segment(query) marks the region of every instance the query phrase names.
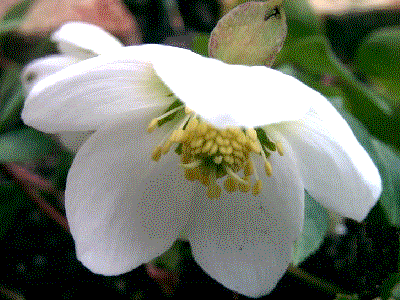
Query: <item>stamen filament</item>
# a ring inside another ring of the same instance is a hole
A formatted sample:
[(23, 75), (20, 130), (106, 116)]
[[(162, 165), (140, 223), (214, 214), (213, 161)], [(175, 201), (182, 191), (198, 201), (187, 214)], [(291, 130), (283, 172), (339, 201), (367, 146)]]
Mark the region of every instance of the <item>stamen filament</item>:
[(156, 118), (152, 119), (152, 120), (149, 125), (147, 130), (148, 130), (149, 133), (153, 132), (156, 127), (157, 126), (159, 121), (164, 119), (169, 116), (175, 112), (184, 108), (185, 108), (185, 105), (181, 105), (171, 110)]
[(228, 174), (234, 179), (238, 181), (238, 182), (243, 184), (247, 184), (247, 182), (241, 178), (237, 174), (233, 172), (233, 170), (228, 167), (225, 166), (225, 169)]
[(182, 164), (179, 165), (186, 169), (193, 169), (197, 167), (201, 164), (201, 160), (196, 160), (190, 163)]

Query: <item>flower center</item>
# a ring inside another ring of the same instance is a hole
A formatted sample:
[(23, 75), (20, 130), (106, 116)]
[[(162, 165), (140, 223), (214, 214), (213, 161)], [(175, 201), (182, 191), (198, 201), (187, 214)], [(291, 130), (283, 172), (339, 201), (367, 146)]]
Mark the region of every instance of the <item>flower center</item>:
[(272, 166), (268, 159), (270, 152), (276, 151), (283, 156), (283, 146), (278, 142), (272, 142), (267, 136), (264, 130), (260, 128), (251, 128), (229, 127), (222, 129), (218, 128), (203, 120), (194, 112), (186, 107), (181, 101), (176, 100), (163, 115), (152, 120), (147, 131), (152, 132), (157, 126), (161, 126), (174, 118), (180, 113), (182, 120), (161, 143), (153, 150), (152, 159), (158, 161), (162, 155), (168, 153), (172, 146), (176, 145), (175, 152), (181, 156), (181, 165), (184, 169), (186, 179), (192, 181), (196, 180), (207, 186), (207, 195), (211, 198), (219, 198), (221, 193), (221, 188), (217, 183), (218, 178), (226, 177), (222, 187), (229, 192), (233, 192), (238, 190), (242, 192), (251, 192), (256, 195), (262, 191), (262, 183), (253, 162), (254, 155), (262, 158), (266, 176), (272, 176)]

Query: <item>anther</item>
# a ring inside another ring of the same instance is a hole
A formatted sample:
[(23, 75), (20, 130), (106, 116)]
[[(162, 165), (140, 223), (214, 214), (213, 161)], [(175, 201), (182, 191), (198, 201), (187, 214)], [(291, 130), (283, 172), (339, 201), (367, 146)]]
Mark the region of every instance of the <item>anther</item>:
[(151, 156), (154, 161), (158, 161), (161, 157), (162, 153), (162, 148), (161, 146), (157, 146), (154, 150), (152, 154), (152, 156)]
[(244, 174), (245, 176), (249, 176), (253, 174), (254, 173), (254, 169), (252, 160), (250, 158), (244, 166)]
[(249, 192), (251, 187), (250, 184), (250, 178), (247, 176), (246, 175), (243, 179), (243, 181), (246, 183), (240, 183), (239, 182), (238, 187), (240, 191), (245, 193)]
[(226, 155), (224, 156), (224, 160), (228, 163), (232, 165), (234, 164), (234, 158), (232, 156)]
[(224, 186), (225, 190), (229, 192), (233, 192), (237, 190), (237, 184), (234, 179), (228, 176), (224, 182)]
[(221, 164), (222, 162), (223, 157), (221, 156), (217, 156), (214, 158), (214, 162), (217, 164)]
[(209, 154), (211, 155), (215, 154), (218, 150), (218, 148), (219, 148), (217, 144), (213, 144), (210, 149)]
[(197, 118), (191, 118), (188, 123), (186, 129), (187, 131), (191, 131), (195, 129), (198, 125), (199, 121), (198, 122)]
[(199, 178), (199, 173), (200, 173), (198, 168), (193, 168), (195, 169), (185, 169), (184, 172), (185, 178), (190, 181), (193, 181)]
[(216, 184), (213, 184), (209, 186), (207, 190), (207, 196), (212, 199), (215, 198), (219, 198), (221, 194), (221, 190), (220, 186)]
[(208, 140), (205, 144), (202, 149), (202, 152), (205, 153), (210, 150), (214, 143), (214, 141), (212, 140)]
[(265, 171), (267, 176), (272, 176), (272, 166), (270, 162), (266, 160), (264, 161), (264, 165)]
[(282, 156), (284, 155), (284, 150), (283, 146), (281, 142), (276, 142), (276, 148), (279, 155)]
[(201, 122), (197, 127), (196, 130), (199, 135), (203, 135), (207, 132), (208, 128), (207, 124), (205, 122)]
[(252, 189), (252, 193), (253, 195), (257, 195), (260, 194), (260, 193), (262, 189), (262, 181), (260, 180), (256, 180), (256, 182), (253, 187)]
[(241, 145), (234, 140), (231, 140), (231, 144), (234, 149), (237, 150), (241, 151), (243, 148)]
[(152, 119), (148, 126), (147, 130), (149, 133), (153, 132), (158, 124), (158, 119), (156, 118), (154, 119)]
[(162, 147), (161, 152), (163, 155), (169, 152), (170, 149), (172, 145), (172, 142), (169, 140), (167, 140)]
[(256, 141), (257, 139), (257, 134), (255, 130), (253, 129), (255, 128), (247, 128), (246, 131), (246, 133), (252, 141)]
[(204, 138), (207, 140), (212, 139), (216, 136), (217, 136), (217, 132), (216, 130), (212, 130), (208, 132), (207, 132)]

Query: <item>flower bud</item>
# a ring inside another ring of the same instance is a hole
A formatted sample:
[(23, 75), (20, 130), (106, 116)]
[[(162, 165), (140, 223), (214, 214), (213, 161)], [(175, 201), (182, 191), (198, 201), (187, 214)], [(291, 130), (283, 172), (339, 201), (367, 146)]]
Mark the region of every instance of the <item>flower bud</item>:
[(225, 15), (218, 23), (211, 34), (209, 42), (209, 56), (230, 64), (255, 65), (260, 65), (271, 66), (277, 54), (281, 49), (287, 33), (286, 19), (282, 4), (282, 0), (271, 0), (263, 2), (248, 2), (238, 6)]

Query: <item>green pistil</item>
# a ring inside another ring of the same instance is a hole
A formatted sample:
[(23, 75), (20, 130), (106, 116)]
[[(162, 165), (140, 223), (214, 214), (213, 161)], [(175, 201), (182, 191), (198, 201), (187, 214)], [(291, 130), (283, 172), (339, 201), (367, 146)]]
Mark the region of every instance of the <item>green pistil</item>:
[[(166, 123), (167, 122), (173, 120), (175, 117), (180, 111), (177, 111), (164, 118), (159, 120), (157, 123), (159, 127)], [(166, 110), (164, 113), (164, 114), (167, 113), (172, 110), (180, 106), (184, 105), (185, 104), (178, 99), (176, 99)], [(171, 94), (167, 96), (173, 96), (173, 94)]]

